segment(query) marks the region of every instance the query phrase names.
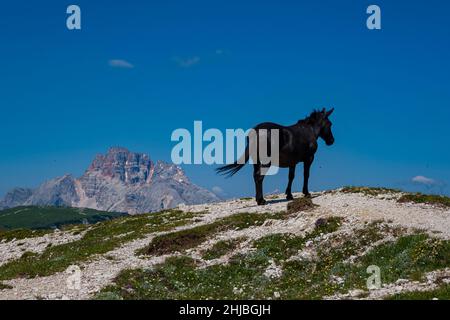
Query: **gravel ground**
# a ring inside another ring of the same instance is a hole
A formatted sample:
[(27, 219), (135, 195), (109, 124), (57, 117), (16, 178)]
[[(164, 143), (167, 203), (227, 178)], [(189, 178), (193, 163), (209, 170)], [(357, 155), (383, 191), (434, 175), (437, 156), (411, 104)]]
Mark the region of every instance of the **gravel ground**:
[[(314, 193), (313, 202), (320, 205), (313, 210), (292, 215), (286, 220), (269, 220), (261, 226), (240, 230), (232, 230), (222, 233), (188, 252), (193, 256), (200, 259), (202, 252), (220, 240), (242, 237), (247, 237), (233, 252), (218, 259), (203, 262), (203, 266), (226, 262), (233, 253), (251, 250), (250, 244), (252, 240), (274, 233), (291, 233), (300, 235), (312, 229), (317, 218), (332, 216), (340, 216), (344, 218), (344, 223), (339, 232), (351, 232), (355, 227), (362, 226), (367, 222), (383, 219), (393, 226), (400, 226), (410, 229), (422, 229), (434, 236), (450, 240), (450, 210), (428, 205), (410, 204), (402, 204), (395, 202), (399, 194), (374, 197), (353, 193), (331, 192)], [(89, 299), (102, 288), (110, 283), (122, 269), (147, 268), (164, 261), (167, 256), (141, 258), (134, 255), (135, 250), (145, 247), (156, 234), (150, 234), (145, 238), (133, 241), (106, 254), (94, 257), (89, 261), (80, 265), (81, 271), (81, 286), (79, 290), (68, 288), (67, 282), (70, 274), (62, 272), (49, 276), (30, 279), (15, 279), (2, 282), (14, 288), (0, 290), (0, 299)], [(202, 215), (199, 222), (178, 229), (190, 228), (196, 225), (208, 223), (220, 218), (240, 212), (260, 213), (265, 212), (278, 212), (286, 210), (287, 203), (281, 195), (264, 206), (257, 206), (253, 200), (234, 200), (213, 204), (190, 206), (180, 206), (181, 210), (195, 212), (208, 212), (208, 214)], [(73, 236), (69, 233), (56, 232), (39, 238), (20, 240), (7, 243), (0, 243), (0, 265), (12, 259), (18, 258), (25, 251), (42, 252), (50, 242), (54, 245), (78, 240), (82, 235)], [(407, 281), (371, 292), (369, 298), (379, 299), (388, 294), (413, 290), (428, 290), (434, 286), (434, 271), (425, 284), (415, 283)], [(280, 271), (274, 263), (267, 269), (267, 274), (272, 277), (279, 276)], [(346, 299), (358, 297), (358, 293), (350, 292), (346, 295), (329, 297), (336, 299)], [(309, 254), (306, 249), (301, 254)], [(299, 193), (294, 197), (302, 197)], [(448, 272), (447, 269), (440, 272)]]
[(15, 240), (8, 242), (4, 241), (0, 243), (0, 266), (10, 261), (21, 257), (24, 252), (28, 252), (41, 253), (46, 249), (48, 245), (60, 245), (66, 243), (72, 242), (78, 240), (82, 238), (85, 232), (81, 232), (75, 236), (70, 232), (62, 232), (57, 230), (52, 233), (50, 233), (40, 237), (30, 238), (19, 240)]

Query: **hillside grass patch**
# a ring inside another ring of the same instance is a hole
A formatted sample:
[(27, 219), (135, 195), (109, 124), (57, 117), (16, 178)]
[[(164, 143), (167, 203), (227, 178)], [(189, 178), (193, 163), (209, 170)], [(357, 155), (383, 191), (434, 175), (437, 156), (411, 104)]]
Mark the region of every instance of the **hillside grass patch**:
[(241, 238), (237, 238), (228, 240), (222, 240), (215, 243), (212, 247), (207, 250), (203, 251), (202, 258), (205, 260), (210, 260), (217, 259), (236, 249), (241, 242), (245, 241), (246, 237), (239, 237)]
[(269, 219), (284, 219), (287, 213), (281, 212), (279, 213), (238, 213), (220, 219), (211, 223), (197, 226), (192, 228), (156, 236), (147, 247), (137, 250), (136, 254), (141, 255), (161, 255), (173, 253), (193, 248), (197, 246), (219, 233), (229, 230), (240, 230), (255, 226), (259, 226)]
[(365, 195), (373, 196), (377, 196), (381, 195), (390, 194), (400, 193), (401, 191), (397, 189), (386, 188), (378, 187), (372, 187), (352, 186), (346, 186), (341, 189), (341, 192), (346, 193), (361, 193)]
[(16, 230), (0, 231), (0, 243), (3, 242), (10, 242), (14, 240), (24, 240), (22, 239), (41, 237), (47, 234), (54, 232), (54, 230), (40, 230), (20, 229), (14, 229)]
[(424, 204), (435, 205), (446, 208), (450, 208), (450, 197), (443, 196), (439, 195), (429, 195), (418, 193), (414, 193), (416, 194), (406, 194), (401, 196), (398, 200), (399, 203), (419, 203)]
[(450, 241), (443, 240), (435, 238), (431, 238), (426, 234), (414, 234), (402, 236), (395, 241), (382, 244), (372, 249), (368, 253), (357, 260), (356, 264), (350, 267), (347, 272), (349, 276), (357, 278), (359, 283), (364, 287), (367, 274), (366, 270), (368, 266), (375, 265), (380, 268), (382, 283), (392, 283), (399, 279), (408, 279), (416, 281), (423, 281), (425, 273), (429, 272), (450, 266)]
[[(293, 287), (290, 277), (283, 277), (279, 279), (268, 278), (265, 274), (266, 269), (274, 259), (286, 258), (299, 251), (308, 239), (313, 238), (327, 230), (332, 232), (335, 228), (325, 228), (321, 225), (305, 237), (299, 237), (281, 234), (268, 236), (254, 242), (255, 250), (247, 254), (238, 254), (232, 257), (227, 264), (219, 264), (203, 268), (198, 268), (198, 262), (190, 257), (186, 256), (169, 257), (164, 262), (151, 269), (125, 270), (114, 280), (114, 284), (106, 287), (97, 295), (96, 299), (108, 299), (112, 297), (120, 299), (260, 299), (275, 298), (274, 293), (279, 292), (283, 294), (291, 289), (295, 289), (295, 298), (309, 296), (304, 292), (307, 286)], [(312, 268), (307, 263), (301, 268), (295, 271), (296, 280), (310, 275)], [(282, 299), (287, 297), (281, 294)], [(334, 220), (330, 219), (330, 225)]]
[(8, 262), (0, 267), (0, 280), (5, 280), (20, 277), (27, 277), (46, 276), (63, 271), (72, 264), (79, 264), (87, 260), (97, 254), (103, 254), (113, 250), (123, 244), (143, 237), (150, 233), (157, 232), (168, 231), (176, 227), (186, 224), (194, 217), (202, 213), (196, 213), (184, 212), (176, 210), (163, 211), (165, 212), (123, 217), (99, 223), (89, 228), (81, 239), (76, 241), (59, 245), (55, 245), (47, 248), (41, 253), (34, 253), (26, 252), (18, 259)]
[(19, 207), (5, 209), (0, 211), (0, 229), (6, 230), (23, 229), (50, 229), (61, 228), (66, 225), (77, 224), (91, 224), (128, 215), (123, 213), (100, 211), (92, 209), (82, 208), (62, 207), (40, 206), (21, 206)]
[(416, 291), (401, 293), (390, 296), (385, 299), (387, 300), (431, 300), (435, 299), (442, 300), (450, 300), (450, 284), (444, 284), (436, 289), (428, 291)]
[[(368, 224), (351, 234), (335, 234), (323, 240), (317, 235), (337, 231), (332, 219), (328, 228), (325, 223), (317, 223), (315, 229), (303, 237), (287, 234), (273, 234), (257, 240), (253, 244), (254, 250), (244, 254), (238, 254), (232, 257), (227, 264), (220, 264), (198, 269), (198, 262), (187, 256), (170, 257), (164, 262), (152, 269), (124, 270), (115, 280), (113, 284), (103, 289), (97, 298), (113, 297), (120, 299), (275, 299), (318, 299), (338, 293), (345, 293), (353, 289), (364, 289), (367, 295), (366, 281), (369, 276), (366, 272), (368, 265), (378, 265), (382, 272), (382, 283), (392, 283), (400, 278), (419, 279), (427, 272), (448, 266), (450, 249), (448, 241), (431, 238), (423, 234), (404, 235), (404, 231), (389, 226), (380, 221)], [(312, 239), (317, 256), (311, 259), (288, 259), (304, 249), (305, 242)], [(266, 276), (265, 271), (274, 261), (282, 270), (282, 276), (271, 278)], [(444, 287), (428, 295), (445, 298), (449, 288)], [(398, 238), (394, 241), (370, 247), (388, 235)], [(347, 258), (364, 252), (352, 263), (348, 263)]]

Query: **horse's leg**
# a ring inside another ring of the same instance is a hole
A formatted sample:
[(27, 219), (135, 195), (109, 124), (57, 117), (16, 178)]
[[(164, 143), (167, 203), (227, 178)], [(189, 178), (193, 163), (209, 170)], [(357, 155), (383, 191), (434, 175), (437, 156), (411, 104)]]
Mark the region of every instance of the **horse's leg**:
[(255, 164), (254, 167), (254, 175), (253, 173), (255, 183), (256, 195), (256, 200), (258, 205), (265, 205), (266, 203), (265, 199), (263, 197), (263, 183), (264, 175), (261, 174), (261, 165), (259, 164)]
[(309, 159), (304, 162), (304, 175), (303, 194), (307, 197), (311, 197), (310, 192), (309, 194), (308, 183), (309, 179), (310, 171), (311, 166), (314, 159), (314, 156), (311, 156)]
[(291, 192), (292, 183), (295, 177), (295, 172), (296, 166), (294, 165), (295, 166), (290, 166), (289, 169), (288, 183), (287, 188), (285, 193), (286, 195), (286, 199), (289, 200), (293, 200), (293, 196)]

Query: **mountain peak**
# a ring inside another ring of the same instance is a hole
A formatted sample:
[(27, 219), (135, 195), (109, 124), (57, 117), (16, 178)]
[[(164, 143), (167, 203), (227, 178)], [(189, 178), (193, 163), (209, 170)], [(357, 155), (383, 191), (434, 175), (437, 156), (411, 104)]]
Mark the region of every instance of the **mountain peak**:
[(84, 175), (89, 175), (94, 174), (113, 179), (116, 179), (127, 185), (142, 184), (149, 183), (152, 173), (153, 164), (148, 154), (131, 152), (127, 149), (122, 147), (111, 147), (105, 155), (101, 154), (97, 155)]
[(181, 203), (190, 204), (196, 204), (216, 201), (219, 199), (211, 192), (201, 188), (190, 182), (181, 168), (177, 165), (160, 161), (153, 163), (147, 154), (132, 152), (122, 147), (112, 147), (104, 154), (100, 154), (96, 156), (89, 167), (79, 179), (75, 178), (71, 175), (65, 175), (45, 182), (35, 189), (16, 189), (7, 194), (4, 200), (0, 200), (0, 208), (6, 208), (24, 205), (50, 205), (79, 207), (118, 212), (141, 213), (157, 211), (174, 207)]
[(115, 147), (110, 147), (108, 150), (107, 154), (126, 153), (130, 153), (129, 149), (128, 149), (124, 147), (118, 146), (113, 146)]
[(165, 180), (166, 179), (173, 179), (179, 182), (190, 182), (181, 167), (177, 165), (158, 160), (154, 166), (153, 179)]

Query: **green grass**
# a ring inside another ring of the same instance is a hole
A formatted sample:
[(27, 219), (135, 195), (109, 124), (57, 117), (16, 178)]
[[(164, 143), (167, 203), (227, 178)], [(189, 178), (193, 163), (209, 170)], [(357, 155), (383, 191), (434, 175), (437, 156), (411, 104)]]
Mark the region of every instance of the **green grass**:
[[(401, 203), (421, 203), (441, 206), (446, 208), (450, 207), (450, 197), (443, 196), (439, 195), (430, 195), (419, 193), (409, 193), (401, 196), (397, 201)], [(367, 187), (345, 186), (340, 192), (347, 193), (361, 193), (366, 195), (375, 196), (386, 194), (398, 193), (402, 192), (401, 190), (385, 188), (373, 187)]]
[(0, 211), (0, 230), (25, 229), (45, 229), (60, 228), (65, 225), (78, 224), (86, 223), (91, 224), (98, 222), (115, 218), (126, 215), (123, 213), (107, 212), (90, 209), (86, 209), (63, 207), (48, 207), (25, 206), (21, 207), (17, 207)]
[[(115, 285), (106, 288), (96, 297), (100, 299), (113, 296), (123, 299), (234, 299), (237, 297), (252, 294), (258, 295), (258, 291), (265, 287), (267, 281), (263, 275), (264, 269), (267, 264), (265, 258), (252, 255), (240, 260), (236, 259), (225, 265), (217, 265), (202, 269), (196, 269), (196, 261), (188, 257), (173, 257), (166, 259), (165, 263), (158, 265), (154, 270), (131, 270), (122, 272), (115, 280)], [(234, 288), (241, 287), (244, 283), (246, 287), (245, 293), (235, 294)]]
[(311, 238), (315, 237), (321, 234), (331, 233), (337, 231), (341, 225), (344, 218), (340, 217), (336, 217), (332, 216), (332, 217), (323, 218), (319, 218), (316, 222), (314, 231), (308, 236)]
[(53, 232), (53, 230), (46, 230), (44, 229), (40, 230), (18, 229), (14, 230), (6, 231), (0, 231), (0, 242), (9, 242), (13, 240), (23, 240), (21, 239), (40, 237)]
[[(254, 242), (254, 250), (247, 254), (238, 254), (231, 258), (228, 264), (215, 265), (204, 268), (198, 268), (198, 262), (187, 256), (171, 257), (153, 269), (124, 270), (115, 280), (113, 284), (103, 289), (97, 298), (103, 299), (267, 299), (275, 297), (275, 291), (279, 294), (281, 299), (318, 299), (338, 293), (345, 293), (352, 289), (362, 289), (366, 291), (367, 267), (371, 265), (380, 266), (382, 283), (392, 283), (400, 278), (413, 279), (421, 279), (425, 273), (448, 266), (450, 252), (449, 241), (435, 239), (423, 234), (404, 235), (404, 230), (390, 227), (382, 222), (377, 222), (368, 224), (351, 235), (339, 233), (332, 234), (325, 240), (316, 237), (324, 233), (336, 231), (339, 225), (339, 219), (331, 218), (326, 222), (317, 223), (315, 229), (304, 237), (285, 234), (276, 234), (264, 237)], [(313, 240), (317, 256), (310, 259), (288, 259), (303, 249), (307, 240)], [(280, 278), (269, 278), (264, 274), (272, 260), (284, 270)], [(427, 295), (444, 299), (448, 294), (448, 286)], [(398, 237), (397, 240), (371, 248), (375, 242), (388, 236)], [(351, 264), (346, 261), (349, 257), (368, 251)]]
[[(338, 232), (342, 222), (341, 217), (318, 218), (313, 230), (303, 236), (288, 234), (272, 234), (254, 241), (253, 250), (248, 253), (234, 255), (228, 263), (198, 268), (199, 262), (187, 256), (170, 257), (152, 269), (123, 270), (113, 284), (103, 289), (95, 298), (102, 299), (274, 299), (274, 292), (280, 293), (280, 299), (318, 299), (338, 293), (345, 293), (352, 289), (366, 290), (367, 266), (376, 265), (381, 269), (382, 284), (392, 283), (401, 278), (422, 281), (425, 273), (450, 266), (450, 241), (433, 238), (425, 234), (405, 234), (405, 230), (389, 226), (381, 221), (370, 223), (350, 234)], [(0, 266), (0, 289), (9, 289), (1, 281), (21, 277), (47, 276), (64, 270), (72, 264), (79, 264), (98, 254), (105, 254), (123, 244), (156, 232), (170, 231), (174, 228), (190, 223), (202, 213), (187, 213), (175, 210), (151, 214), (122, 217), (98, 223), (92, 226), (66, 226), (73, 234), (86, 231), (81, 239), (70, 243), (48, 247), (40, 254), (26, 252), (19, 258)], [(238, 213), (201, 226), (156, 236), (139, 254), (170, 254), (194, 248), (222, 232), (234, 229), (241, 230), (254, 226), (259, 226), (269, 219), (287, 219), (289, 212), (274, 213)], [(395, 295), (390, 299), (449, 299), (449, 285), (444, 284), (439, 288), (429, 292), (414, 292)], [(202, 258), (206, 260), (216, 259), (234, 250), (242, 239), (218, 241), (212, 248), (202, 253)], [(49, 232), (49, 230), (15, 230), (0, 233), (0, 238), (7, 241)], [(268, 278), (264, 272), (273, 260), (283, 271), (280, 278)], [(310, 258), (292, 258), (303, 249), (309, 240), (315, 254)], [(393, 236), (394, 241), (372, 247), (377, 242), (388, 235)], [(356, 257), (352, 263), (345, 262), (351, 257)], [(327, 237), (318, 237), (326, 233)]]
[[(330, 218), (329, 223), (318, 224), (313, 232), (303, 238), (290, 235), (275, 235), (266, 237), (255, 242), (255, 251), (245, 255), (239, 254), (231, 258), (228, 264), (211, 266), (206, 268), (197, 268), (198, 262), (187, 256), (167, 258), (165, 262), (152, 269), (125, 270), (115, 279), (115, 283), (105, 288), (97, 295), (96, 299), (265, 299), (274, 297), (274, 292), (278, 291), (284, 294), (290, 290), (295, 290), (295, 296), (282, 296), (282, 298), (291, 298), (307, 297), (306, 288), (312, 284), (306, 284), (299, 287), (292, 286), (290, 277), (295, 273), (288, 272), (288, 277), (283, 277), (279, 279), (268, 279), (264, 273), (271, 260), (280, 257), (285, 258), (295, 253), (304, 246), (305, 241), (327, 231), (333, 232), (338, 224), (335, 223), (338, 218)], [(311, 267), (306, 266), (295, 271), (296, 280), (311, 276)]]
[(106, 253), (129, 241), (141, 238), (150, 233), (155, 232), (168, 231), (178, 226), (184, 225), (197, 215), (193, 213), (187, 213), (180, 211), (172, 210), (170, 211), (141, 215), (124, 217), (99, 223), (91, 227), (80, 240), (60, 245), (51, 246), (45, 250), (41, 254), (33, 253), (24, 253), (21, 258), (8, 262), (0, 267), (0, 280), (4, 280), (22, 277), (47, 276), (57, 272), (64, 271), (69, 265), (82, 263), (94, 255)]
[(183, 251), (197, 246), (218, 233), (228, 230), (234, 229), (238, 230), (261, 225), (268, 219), (284, 219), (287, 215), (284, 213), (238, 213), (218, 220), (212, 223), (203, 225), (188, 229), (162, 235), (155, 237), (150, 244), (146, 247), (135, 252), (140, 255), (144, 254), (151, 255), (160, 255)]
[(237, 247), (241, 242), (245, 240), (245, 237), (241, 238), (239, 238), (228, 240), (224, 240), (216, 242), (211, 248), (207, 250), (203, 253), (202, 258), (205, 260), (211, 260), (219, 258), (232, 251), (237, 248)]
[(403, 203), (411, 202), (414, 203), (421, 203), (441, 206), (446, 208), (450, 207), (450, 198), (445, 196), (435, 195), (429, 195), (418, 193), (414, 193), (416, 194), (408, 194), (401, 196), (398, 200), (398, 202)]
[(375, 196), (387, 194), (397, 193), (401, 192), (400, 190), (387, 188), (375, 187), (369, 187), (349, 186), (344, 186), (346, 187), (342, 188), (341, 192), (346, 193), (361, 193), (366, 195)]
[(253, 246), (266, 257), (274, 259), (277, 261), (284, 260), (294, 254), (298, 252), (298, 250), (302, 249), (307, 239), (303, 237), (296, 236), (291, 234), (273, 234), (259, 239), (254, 242)]
[(434, 299), (445, 300), (450, 300), (450, 284), (443, 284), (438, 288), (434, 290), (428, 291), (416, 291), (403, 293), (394, 295), (387, 298), (389, 300), (430, 300)]
[(360, 277), (363, 283), (367, 276), (366, 271), (367, 267), (371, 265), (376, 265), (380, 267), (382, 280), (383, 283), (392, 283), (401, 278), (422, 281), (425, 273), (450, 266), (450, 241), (443, 240), (432, 238), (425, 234), (415, 234), (401, 237), (394, 242), (386, 243), (379, 246), (373, 249), (367, 254), (357, 261), (356, 265), (352, 267), (349, 271), (355, 277)]
[(282, 261), (287, 259), (294, 254), (301, 250), (306, 242), (315, 238), (322, 234), (333, 233), (331, 232), (337, 231), (341, 224), (342, 218), (338, 217), (329, 217), (329, 218), (317, 220), (315, 229), (304, 237), (283, 233), (285, 234), (273, 234), (259, 239), (254, 242), (254, 247), (264, 253), (265, 255), (278, 261)]

